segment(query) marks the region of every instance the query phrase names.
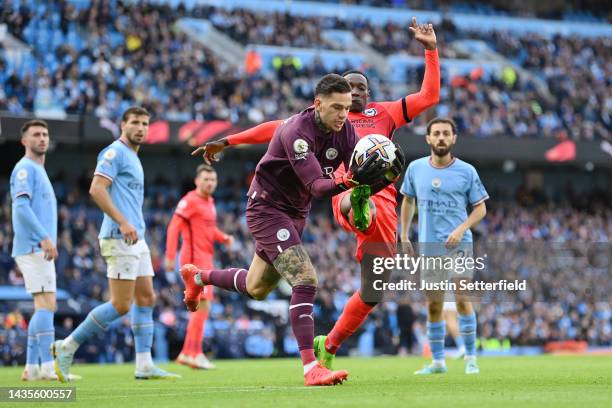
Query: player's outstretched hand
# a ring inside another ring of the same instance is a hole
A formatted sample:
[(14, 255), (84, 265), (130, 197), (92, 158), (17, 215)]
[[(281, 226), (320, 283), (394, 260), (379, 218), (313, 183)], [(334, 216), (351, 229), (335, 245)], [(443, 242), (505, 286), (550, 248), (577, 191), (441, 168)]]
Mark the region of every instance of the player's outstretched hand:
[(213, 162), (219, 162), (219, 153), (221, 153), (227, 145), (227, 140), (224, 138), (219, 140), (207, 143), (203, 146), (199, 147), (190, 154), (193, 156), (202, 155), (205, 162), (210, 165)]
[(122, 235), (124, 240), (128, 245), (132, 245), (136, 243), (138, 240), (138, 235), (136, 230), (131, 224), (127, 223), (123, 224), (122, 223), (119, 227), (120, 232)]
[(409, 29), (415, 36), (416, 40), (423, 44), (424, 47), (429, 50), (434, 50), (437, 46), (437, 41), (436, 37), (435, 32), (431, 23), (427, 24), (417, 24), (416, 16), (412, 18), (412, 23)]
[(371, 185), (379, 181), (383, 178), (386, 171), (385, 163), (383, 160), (379, 160), (379, 156), (377, 154), (373, 154), (364, 161), (360, 166), (353, 162), (350, 169), (351, 176), (350, 178), (359, 184), (364, 184)]
[(406, 160), (404, 153), (399, 144), (395, 143), (396, 151), (396, 157), (388, 171), (385, 173), (385, 177), (389, 182), (393, 182), (399, 178), (403, 172), (405, 168)]
[(58, 253), (57, 249), (50, 238), (47, 238), (40, 242), (40, 246), (43, 251), (44, 255), (44, 259), (48, 261), (53, 261), (58, 257)]

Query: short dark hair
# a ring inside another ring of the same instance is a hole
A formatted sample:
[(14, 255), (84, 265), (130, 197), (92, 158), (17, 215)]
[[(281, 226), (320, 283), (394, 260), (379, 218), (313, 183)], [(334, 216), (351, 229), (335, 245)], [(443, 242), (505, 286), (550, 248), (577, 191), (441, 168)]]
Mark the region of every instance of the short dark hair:
[(216, 173), (216, 170), (211, 166), (206, 164), (202, 164), (198, 166), (196, 170), (196, 177), (200, 175), (201, 172), (211, 172)]
[(340, 75), (343, 77), (345, 77), (350, 74), (357, 74), (362, 76), (366, 79), (366, 83), (368, 86), (369, 88), (369, 79), (365, 73), (359, 70), (349, 70), (344, 72)]
[(37, 119), (36, 119), (25, 122), (21, 128), (21, 133), (22, 137), (27, 131), (30, 127), (40, 126), (48, 130), (48, 123), (43, 120)]
[(322, 95), (328, 96), (334, 93), (351, 93), (351, 87), (347, 80), (343, 77), (337, 74), (327, 74), (320, 79), (315, 88), (315, 96)]
[(151, 117), (151, 114), (145, 108), (137, 106), (131, 106), (123, 113), (121, 121), (126, 123), (131, 114), (132, 115), (141, 116), (146, 116)]
[(453, 119), (450, 118), (436, 117), (435, 118), (429, 121), (427, 125), (427, 134), (430, 134), (431, 128), (434, 124), (443, 123), (448, 124), (451, 126), (453, 134), (457, 134), (457, 128), (456, 124)]

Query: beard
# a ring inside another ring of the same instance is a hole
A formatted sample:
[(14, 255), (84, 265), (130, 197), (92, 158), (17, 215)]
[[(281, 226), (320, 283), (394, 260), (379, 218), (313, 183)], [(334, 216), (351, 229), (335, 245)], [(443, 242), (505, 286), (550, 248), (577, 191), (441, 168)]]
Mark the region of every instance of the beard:
[(452, 149), (452, 144), (451, 146), (447, 145), (443, 146), (433, 146), (432, 144), (432, 150), (435, 155), (441, 157), (445, 156), (449, 153), (450, 153)]
[(134, 145), (141, 145), (144, 141), (145, 138), (136, 136), (136, 134), (129, 134), (128, 132), (127, 137), (128, 141)]

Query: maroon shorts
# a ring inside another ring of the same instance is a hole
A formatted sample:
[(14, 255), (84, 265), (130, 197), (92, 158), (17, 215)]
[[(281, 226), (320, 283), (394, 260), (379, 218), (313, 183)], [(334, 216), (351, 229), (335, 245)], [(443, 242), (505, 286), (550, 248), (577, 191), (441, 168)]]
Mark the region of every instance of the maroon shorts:
[(258, 256), (268, 263), (272, 264), (279, 254), (285, 250), (295, 245), (301, 244), (301, 237), (305, 224), (305, 218), (294, 218), (262, 201), (249, 199), (247, 204), (246, 213), (247, 225), (256, 242), (255, 250)]

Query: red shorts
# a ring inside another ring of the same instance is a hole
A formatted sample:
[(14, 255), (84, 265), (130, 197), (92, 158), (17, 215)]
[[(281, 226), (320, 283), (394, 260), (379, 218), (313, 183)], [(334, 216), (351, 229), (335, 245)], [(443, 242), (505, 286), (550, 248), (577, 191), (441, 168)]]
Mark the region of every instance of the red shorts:
[[(357, 238), (357, 247), (355, 256), (360, 262), (365, 251), (374, 249), (376, 255), (383, 256), (394, 256), (396, 252), (397, 234), (397, 223), (396, 202), (375, 194), (370, 198), (376, 207), (376, 215), (368, 229), (363, 232), (357, 230), (341, 212), (341, 203), (343, 198), (352, 192), (348, 190), (332, 197), (332, 205), (333, 213), (339, 225), (346, 231), (355, 233)], [(382, 253), (380, 253), (380, 248), (384, 248)]]

